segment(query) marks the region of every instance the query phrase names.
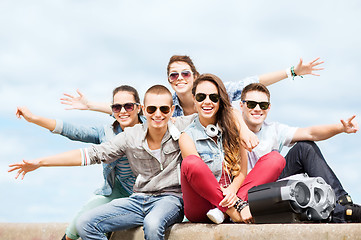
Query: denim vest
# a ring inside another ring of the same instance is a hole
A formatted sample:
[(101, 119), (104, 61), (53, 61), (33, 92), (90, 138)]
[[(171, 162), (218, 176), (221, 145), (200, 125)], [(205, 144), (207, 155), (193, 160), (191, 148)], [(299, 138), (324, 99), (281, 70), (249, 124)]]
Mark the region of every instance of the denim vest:
[(183, 131), (186, 133), (192, 138), (195, 145), (197, 151), (200, 156), (210, 169), (218, 181), (220, 180), (222, 173), (222, 165), (224, 157), (223, 147), (222, 140), (222, 135), (219, 130), (217, 137), (217, 143), (212, 138), (208, 136), (206, 132), (206, 128), (201, 124), (198, 117)]

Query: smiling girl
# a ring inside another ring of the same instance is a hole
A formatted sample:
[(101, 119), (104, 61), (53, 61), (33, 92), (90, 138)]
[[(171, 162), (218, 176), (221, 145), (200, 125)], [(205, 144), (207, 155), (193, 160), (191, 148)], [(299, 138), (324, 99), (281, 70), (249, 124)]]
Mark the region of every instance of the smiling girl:
[[(60, 134), (70, 139), (83, 142), (99, 144), (108, 141), (121, 132), (127, 127), (131, 127), (142, 122), (143, 118), (140, 106), (140, 101), (138, 93), (133, 87), (127, 85), (123, 85), (114, 89), (113, 94), (113, 102), (111, 106), (112, 112), (115, 119), (113, 125), (99, 126), (85, 126), (77, 125), (60, 120), (50, 119), (32, 114), (26, 107), (18, 107), (16, 115), (19, 118), (23, 117), (26, 121), (36, 124), (49, 130), (55, 133)], [(84, 212), (109, 202), (116, 198), (129, 197), (133, 192), (133, 186), (135, 181), (135, 177), (129, 165), (127, 157), (123, 157), (109, 164), (103, 163), (103, 172), (104, 182), (103, 186), (95, 191), (95, 196), (91, 198), (75, 216), (69, 225), (63, 239), (78, 239), (79, 237), (75, 227), (77, 220)]]

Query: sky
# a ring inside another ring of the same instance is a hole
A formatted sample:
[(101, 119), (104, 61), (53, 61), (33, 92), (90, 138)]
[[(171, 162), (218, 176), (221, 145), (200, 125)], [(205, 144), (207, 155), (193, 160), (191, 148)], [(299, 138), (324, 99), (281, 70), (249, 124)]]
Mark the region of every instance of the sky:
[[(361, 83), (359, 74), (361, 54), (360, 16), (361, 2), (356, 0), (342, 1), (298, 1), (280, 0), (238, 1), (192, 0), (174, 1), (131, 1), (57, 0), (49, 1), (1, 0), (0, 6), (0, 190), (2, 197), (0, 208), (0, 222), (69, 222), (73, 216), (93, 194), (94, 190), (102, 184), (102, 166), (49, 168), (42, 168), (26, 175), (24, 180), (14, 180), (15, 174), (7, 172), (9, 164), (55, 154), (89, 145), (72, 141), (15, 117), (16, 106), (27, 106), (34, 114), (86, 125), (102, 125), (112, 122), (111, 117), (100, 113), (66, 109), (59, 101), (63, 93), (75, 94), (79, 88), (89, 99), (102, 102), (111, 101), (111, 91), (122, 83), (132, 85), (143, 95), (147, 88), (155, 84), (167, 84), (166, 65), (173, 54), (190, 55), (200, 72), (217, 74), (223, 81), (237, 81), (249, 76), (285, 69), (298, 63), (301, 56), (306, 62), (320, 56), (324, 62), (321, 76), (307, 76), (284, 80), (269, 87), (271, 94), (271, 109), (268, 119), (299, 127), (337, 123), (355, 114), (361, 123), (360, 93)], [(361, 162), (360, 133), (352, 134), (344, 133), (318, 143), (327, 161), (356, 203), (361, 203)]]

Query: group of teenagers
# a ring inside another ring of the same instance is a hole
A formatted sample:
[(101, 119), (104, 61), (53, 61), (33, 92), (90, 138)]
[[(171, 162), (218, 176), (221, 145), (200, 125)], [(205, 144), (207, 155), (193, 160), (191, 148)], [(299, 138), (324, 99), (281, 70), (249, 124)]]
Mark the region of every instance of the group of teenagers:
[[(25, 174), (41, 167), (56, 166), (83, 166), (102, 163), (103, 167), (104, 184), (76, 215), (68, 227), (63, 239), (107, 239), (107, 233), (143, 225), (145, 239), (164, 239), (166, 228), (187, 218), (190, 222), (215, 223), (219, 224), (223, 222), (246, 223), (254, 223), (248, 203), (248, 190), (255, 186), (276, 181), (279, 179), (300, 173), (305, 173), (312, 177), (322, 177), (335, 191), (337, 202), (332, 218), (332, 222), (361, 222), (361, 207), (353, 202), (324, 158), (315, 141), (324, 140), (341, 133), (354, 133), (358, 131), (358, 124), (354, 116), (339, 123), (302, 128), (292, 127), (276, 122), (265, 122), (270, 108), (270, 93), (266, 86), (287, 78), (309, 74), (316, 75), (315, 71), (321, 70), (319, 58), (304, 64), (302, 60), (294, 67), (245, 79), (238, 82), (224, 82), (218, 77), (212, 74), (199, 74), (190, 57), (182, 55), (174, 55), (170, 59), (167, 69), (169, 83), (174, 91), (173, 95), (164, 85), (153, 85), (145, 92), (143, 106), (136, 89), (127, 85), (121, 85), (113, 90), (113, 100), (111, 104), (88, 101), (82, 93), (78, 91), (79, 96), (65, 95), (62, 102), (75, 109), (92, 110), (111, 114), (115, 119), (114, 124), (103, 126), (83, 126), (56, 119), (51, 119), (33, 114), (27, 107), (17, 107), (17, 116), (73, 140), (92, 143), (90, 147), (32, 160), (27, 160), (9, 165), (9, 172), (16, 171), (16, 177), (24, 178)], [(280, 153), (283, 146), (291, 147), (284, 158)], [(238, 100), (241, 111), (232, 106), (232, 102)]]

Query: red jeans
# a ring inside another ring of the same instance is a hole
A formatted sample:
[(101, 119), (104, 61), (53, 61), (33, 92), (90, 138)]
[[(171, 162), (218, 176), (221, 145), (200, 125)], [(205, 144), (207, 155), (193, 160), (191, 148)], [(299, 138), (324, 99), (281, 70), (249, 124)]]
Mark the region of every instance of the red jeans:
[[(209, 168), (199, 156), (191, 155), (183, 159), (181, 167), (181, 186), (183, 194), (184, 206), (184, 211), (187, 219), (193, 222), (211, 222), (205, 214), (211, 209), (218, 207), (223, 213), (229, 208), (219, 206), (219, 202), (224, 198), (223, 193), (217, 180)], [(236, 195), (243, 200), (248, 201), (248, 190), (255, 186), (276, 181), (281, 173), (285, 165), (285, 160), (277, 151), (272, 151), (259, 159), (254, 167), (246, 177), (240, 187)]]

